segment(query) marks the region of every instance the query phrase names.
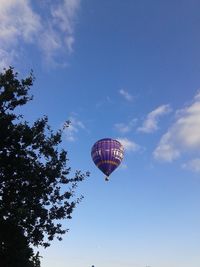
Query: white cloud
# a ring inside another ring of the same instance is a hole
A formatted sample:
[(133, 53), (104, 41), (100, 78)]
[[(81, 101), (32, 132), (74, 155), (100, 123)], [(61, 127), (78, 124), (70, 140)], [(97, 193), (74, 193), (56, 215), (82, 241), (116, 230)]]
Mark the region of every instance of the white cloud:
[(58, 20), (59, 20), (59, 27), (64, 31), (66, 31), (70, 33), (73, 33), (74, 29), (73, 24), (74, 17), (76, 16), (76, 12), (80, 5), (81, 0), (63, 0), (61, 4), (59, 6), (55, 6), (54, 10), (53, 8), (52, 11), (53, 17)]
[(154, 158), (159, 160), (171, 162), (172, 161), (180, 156), (180, 152), (179, 149), (176, 148), (176, 144), (173, 141), (172, 133), (173, 135), (174, 133), (172, 128), (171, 130), (167, 132), (167, 133), (163, 135), (158, 145), (153, 153), (154, 157)]
[(0, 27), (1, 31), (0, 32), (0, 37), (1, 41), (5, 44), (9, 44), (11, 40), (14, 44), (17, 40), (17, 37), (22, 37), (25, 41), (30, 42), (32, 41), (33, 36), (37, 33), (41, 26), (40, 19), (39, 15), (38, 15), (32, 10), (28, 0), (1, 0), (0, 11), (0, 20), (1, 22)]
[[(75, 21), (78, 9), (80, 5), (80, 0), (62, 0), (57, 2), (49, 1), (43, 3), (43, 5), (38, 6), (38, 12), (35, 11), (31, 5), (31, 1), (27, 0), (1, 0), (0, 7), (0, 62), (0, 67), (6, 67), (11, 64), (19, 58), (18, 54), (22, 48), (22, 44), (30, 44), (34, 45), (43, 53), (45, 61), (48, 63), (55, 63), (57, 58), (62, 55), (70, 54), (73, 50)], [(43, 16), (39, 15), (43, 12)]]
[(183, 153), (188, 152), (198, 152), (200, 148), (200, 92), (194, 98), (192, 103), (188, 106), (181, 110), (177, 110), (177, 117), (175, 122), (162, 137), (159, 143), (154, 152), (154, 158), (165, 161), (172, 161), (177, 158)]
[(0, 48), (0, 70), (1, 70), (5, 67), (11, 65), (11, 61), (12, 63), (17, 56), (17, 53), (16, 52), (12, 50), (13, 51), (8, 52), (3, 49)]
[(70, 54), (73, 50), (74, 36), (74, 23), (76, 18), (77, 12), (79, 8), (80, 4), (80, 0), (64, 0), (63, 3), (57, 6), (55, 6), (51, 9), (51, 13), (54, 21), (54, 25), (56, 25), (65, 35), (64, 41), (66, 45), (69, 52)]
[(74, 117), (70, 117), (69, 122), (70, 120), (69, 128), (68, 126), (65, 130), (65, 134), (66, 140), (71, 141), (69, 142), (73, 142), (76, 141), (77, 137), (76, 137), (78, 133), (80, 130), (84, 130), (85, 129), (85, 125), (81, 121)]
[(168, 105), (162, 105), (158, 107), (154, 110), (149, 113), (144, 121), (142, 126), (138, 128), (138, 131), (146, 133), (150, 133), (155, 132), (158, 128), (158, 121), (161, 116), (168, 114), (171, 110), (170, 105), (166, 104)]
[(131, 139), (125, 138), (117, 138), (117, 139), (123, 146), (126, 151), (129, 151), (134, 152), (140, 150), (140, 146), (133, 141), (129, 140)]
[(193, 159), (183, 164), (182, 167), (184, 169), (190, 170), (197, 173), (200, 173), (200, 158), (196, 158), (194, 159)]
[[(1, 67), (4, 67), (11, 63), (17, 57), (18, 53), (17, 48), (19, 48), (19, 44), (20, 40), (24, 42), (31, 43), (36, 36), (41, 27), (40, 18), (37, 14), (33, 12), (30, 6), (29, 1), (25, 0), (1, 0), (0, 9), (0, 48), (1, 54), (0, 63)], [(10, 53), (12, 54), (10, 57)]]
[(114, 126), (117, 130), (118, 131), (123, 134), (130, 132), (136, 123), (137, 121), (137, 119), (132, 119), (129, 123), (125, 124), (126, 123), (116, 123)]
[(123, 89), (120, 89), (119, 91), (120, 95), (122, 95), (126, 100), (131, 102), (133, 99), (133, 97), (130, 93)]

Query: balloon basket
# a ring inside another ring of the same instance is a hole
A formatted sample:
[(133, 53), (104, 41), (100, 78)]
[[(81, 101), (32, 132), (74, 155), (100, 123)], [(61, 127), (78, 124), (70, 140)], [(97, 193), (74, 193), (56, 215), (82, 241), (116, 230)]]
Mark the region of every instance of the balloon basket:
[(106, 176), (105, 178), (105, 182), (106, 180), (108, 183), (109, 179), (109, 176)]

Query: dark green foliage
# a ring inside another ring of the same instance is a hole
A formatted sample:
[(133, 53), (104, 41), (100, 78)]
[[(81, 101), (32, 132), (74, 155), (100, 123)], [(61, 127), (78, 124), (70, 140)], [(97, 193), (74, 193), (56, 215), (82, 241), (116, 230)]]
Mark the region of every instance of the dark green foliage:
[[(33, 251), (32, 248), (30, 248), (26, 238), (23, 233), (23, 229), (8, 221), (9, 220), (3, 220), (5, 221), (1, 221), (0, 226), (0, 242), (1, 246), (0, 253), (0, 260), (1, 266), (10, 267), (10, 266), (21, 267), (36, 267), (36, 259), (34, 259)], [(40, 266), (39, 264), (38, 267)]]
[[(18, 80), (18, 75), (11, 67), (0, 74), (0, 234), (0, 266), (6, 266), (10, 267), (19, 265), (1, 265), (1, 259), (8, 253), (12, 253), (13, 249), (9, 250), (16, 243), (19, 251), (23, 251), (31, 261), (34, 265), (28, 265), (19, 264), (20, 267), (25, 266), (30, 267), (35, 266), (39, 267), (39, 258), (33, 258), (33, 253), (30, 245), (36, 246), (40, 245), (45, 247), (49, 246), (51, 241), (56, 237), (61, 241), (61, 236), (68, 230), (61, 227), (60, 219), (70, 219), (74, 208), (80, 199), (74, 199), (74, 191), (78, 182), (82, 181), (88, 174), (83, 174), (79, 171), (76, 172), (73, 178), (68, 178), (70, 168), (66, 165), (67, 161), (67, 152), (59, 147), (62, 141), (62, 129), (54, 133), (49, 126), (47, 117), (40, 118), (31, 125), (28, 122), (24, 121), (22, 116), (16, 115), (15, 108), (25, 104), (33, 98), (27, 94), (34, 81), (32, 72), (28, 78), (22, 80)], [(12, 235), (11, 232), (16, 233)]]

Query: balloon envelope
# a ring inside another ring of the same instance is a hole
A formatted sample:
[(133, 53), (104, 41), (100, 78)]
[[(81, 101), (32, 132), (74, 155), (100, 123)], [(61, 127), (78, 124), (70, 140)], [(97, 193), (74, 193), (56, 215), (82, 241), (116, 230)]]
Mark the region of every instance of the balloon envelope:
[(93, 146), (91, 151), (91, 155), (94, 162), (97, 167), (107, 176), (109, 176), (120, 164), (123, 158), (124, 154), (124, 149), (122, 145), (119, 141), (109, 138), (105, 138), (96, 142)]

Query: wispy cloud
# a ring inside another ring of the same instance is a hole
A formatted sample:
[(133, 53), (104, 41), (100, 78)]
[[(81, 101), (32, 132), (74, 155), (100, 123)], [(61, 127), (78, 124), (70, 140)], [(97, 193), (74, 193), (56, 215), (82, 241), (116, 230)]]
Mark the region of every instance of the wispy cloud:
[(134, 152), (140, 150), (140, 146), (133, 141), (127, 138), (117, 138), (117, 139), (123, 146), (126, 152), (127, 151)]
[(20, 46), (20, 41), (27, 43), (32, 43), (38, 34), (41, 30), (40, 16), (35, 13), (31, 8), (29, 1), (23, 0), (2, 0), (0, 6), (0, 52), (1, 56), (0, 61), (0, 66), (4, 67), (12, 63), (13, 60), (17, 58)]
[(193, 159), (183, 164), (182, 167), (184, 169), (189, 170), (193, 172), (200, 173), (200, 158), (196, 158), (194, 159)]
[(150, 133), (155, 132), (158, 128), (158, 122), (160, 117), (165, 115), (172, 111), (171, 110), (170, 105), (166, 104), (168, 105), (162, 105), (158, 107), (154, 110), (149, 113), (144, 121), (142, 126), (138, 128), (138, 131), (146, 133)]
[(176, 133), (173, 131), (175, 131), (176, 126), (174, 125), (175, 128), (173, 130), (173, 126), (166, 134), (165, 133), (162, 137), (158, 145), (154, 151), (153, 154), (155, 159), (163, 161), (167, 161), (170, 162), (179, 157), (180, 155), (180, 150), (177, 146), (176, 141), (176, 137), (171, 136)]
[(69, 128), (68, 126), (65, 130), (65, 137), (67, 141), (73, 142), (77, 140), (77, 135), (80, 130), (85, 130), (85, 126), (82, 121), (81, 121), (74, 117), (70, 117), (69, 120), (70, 121)]
[[(46, 4), (38, 6), (38, 12), (34, 10), (29, 0), (1, 0), (0, 9), (0, 63), (0, 67), (5, 67), (8, 65), (13, 63), (18, 58), (24, 44), (28, 44), (35, 45), (42, 53), (46, 62), (54, 64), (58, 56), (65, 54), (70, 54), (73, 50), (75, 21), (80, 4), (80, 0), (63, 0), (56, 3), (47, 1)], [(40, 14), (45, 10), (45, 14), (42, 18)]]
[(74, 29), (75, 21), (77, 16), (77, 12), (80, 6), (80, 0), (63, 0), (61, 4), (52, 6), (51, 9), (51, 14), (53, 18), (53, 26), (55, 26), (55, 30), (57, 28), (64, 34), (64, 38), (62, 39), (60, 35), (60, 37), (63, 47), (65, 47), (68, 51), (70, 54), (73, 50), (74, 38)]
[(107, 96), (102, 100), (101, 100), (96, 104), (96, 108), (98, 108), (98, 109), (103, 107), (104, 105), (108, 105), (113, 104), (113, 100), (108, 96)]
[(118, 132), (123, 133), (121, 134), (125, 134), (131, 131), (135, 125), (137, 121), (136, 117), (135, 119), (130, 120), (129, 122), (125, 124), (126, 123), (116, 123), (114, 126)]
[(160, 141), (153, 154), (156, 159), (170, 162), (179, 157), (180, 157), (182, 153), (191, 152), (198, 152), (200, 148), (200, 93), (197, 93), (193, 100), (191, 104), (187, 106), (183, 109), (176, 112), (177, 116), (176, 120), (174, 123), (162, 137)]
[(128, 101), (131, 101), (129, 102), (133, 101), (133, 96), (127, 91), (123, 89), (121, 89), (120, 88), (119, 93), (122, 97)]

